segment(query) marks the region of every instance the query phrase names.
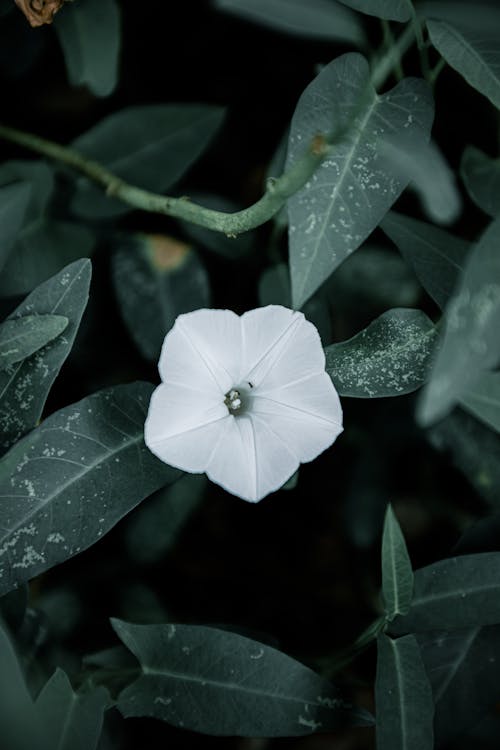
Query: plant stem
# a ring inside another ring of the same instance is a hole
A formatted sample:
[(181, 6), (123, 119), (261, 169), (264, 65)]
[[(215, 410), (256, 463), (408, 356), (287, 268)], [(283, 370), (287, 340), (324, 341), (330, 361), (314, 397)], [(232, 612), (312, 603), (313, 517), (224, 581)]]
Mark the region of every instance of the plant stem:
[(371, 81), (375, 89), (378, 89), (385, 81), (401, 61), (402, 58), (413, 42), (415, 33), (413, 25), (409, 24), (402, 33), (395, 41), (393, 45), (376, 61), (372, 68)]
[(393, 33), (388, 20), (382, 19), (383, 37), (383, 42), (386, 53), (393, 53), (393, 66), (394, 74), (398, 81), (402, 80), (404, 73), (402, 65), (402, 57), (401, 52), (397, 47)]

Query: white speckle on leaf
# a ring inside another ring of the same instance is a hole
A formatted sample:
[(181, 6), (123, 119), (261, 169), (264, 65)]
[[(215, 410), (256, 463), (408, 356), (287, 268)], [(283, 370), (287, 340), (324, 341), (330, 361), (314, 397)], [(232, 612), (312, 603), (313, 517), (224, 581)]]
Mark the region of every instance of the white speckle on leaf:
[(322, 725), (321, 722), (317, 722), (312, 719), (308, 719), (304, 717), (301, 715), (299, 715), (298, 720), (299, 725), (305, 726), (309, 728), (314, 732), (318, 730)]

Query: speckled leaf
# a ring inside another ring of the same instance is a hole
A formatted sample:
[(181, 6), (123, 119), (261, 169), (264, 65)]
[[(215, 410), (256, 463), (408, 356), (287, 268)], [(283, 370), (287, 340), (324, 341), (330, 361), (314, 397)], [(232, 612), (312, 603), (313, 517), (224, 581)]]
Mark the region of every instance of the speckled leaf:
[(147, 383), (133, 383), (101, 391), (55, 413), (13, 447), (0, 461), (0, 595), (94, 544), (126, 514), (151, 493), (180, 476), (180, 472), (169, 467), (155, 458), (145, 446), (143, 439), (144, 423), (153, 386)]
[(29, 202), (31, 189), (29, 183), (19, 182), (13, 184), (0, 187), (0, 269), (2, 268), (15, 242), (24, 221), (26, 210)]
[(454, 557), (437, 562), (414, 572), (414, 595), (409, 612), (404, 616), (398, 617), (391, 623), (390, 630), (395, 634), (441, 629), (473, 627), (500, 623), (500, 552), (489, 552)]
[(433, 717), (434, 711), (432, 691), (423, 663), (418, 644), (414, 636), (410, 635), (394, 640), (384, 635), (380, 635), (377, 642), (377, 670), (375, 688), (376, 716), (376, 745), (381, 750), (434, 750), (433, 730)]
[(365, 33), (361, 22), (354, 13), (333, 0), (310, 0), (306, 3), (301, 0), (215, 0), (215, 6), (220, 10), (232, 13), (241, 17), (272, 28), (282, 32), (299, 36), (346, 42), (359, 47), (365, 43)]
[(78, 2), (71, 4), (54, 18), (54, 25), (63, 51), (70, 82), (75, 86), (87, 85), (96, 96), (107, 96), (113, 92), (118, 80), (118, 67), (121, 37), (120, 8), (116, 0), (78, 0)]
[(357, 53), (349, 53), (338, 58), (326, 66), (302, 94), (292, 120), (287, 162), (288, 168), (296, 161), (318, 133), (338, 138), (328, 156), (310, 180), (288, 203), (292, 299), (295, 307), (300, 307), (345, 258), (357, 248), (375, 228), (408, 183), (411, 176), (401, 178), (400, 169), (394, 168), (394, 159), (383, 146), (396, 138), (398, 150), (410, 151), (416, 155), (421, 145), (428, 141), (433, 115), (433, 102), (428, 86), (420, 79), (406, 78), (388, 92), (379, 96), (371, 84), (369, 66), (364, 57)]
[[(117, 176), (139, 187), (161, 193), (173, 185), (202, 153), (221, 124), (225, 112), (221, 107), (191, 104), (167, 105), (156, 104), (130, 107), (111, 114), (73, 142), (73, 147), (84, 155), (100, 162)], [(104, 191), (92, 185), (82, 177), (77, 184), (77, 190), (72, 203), (72, 210), (77, 214), (86, 218), (107, 218), (121, 215), (133, 209), (129, 206), (115, 199), (106, 197)]]
[(406, 614), (410, 608), (413, 590), (413, 575), (411, 563), (401, 529), (391, 506), (388, 505), (385, 517), (382, 541), (382, 590), (386, 615), (389, 621), (399, 614)]
[(199, 256), (194, 249), (185, 243), (167, 236), (136, 236), (119, 237), (112, 259), (113, 281), (122, 316), (135, 343), (142, 355), (147, 359), (157, 362), (165, 336), (171, 328), (179, 314), (210, 306), (210, 284), (208, 274)]
[(64, 333), (26, 359), (11, 366), (0, 374), (0, 452), (4, 451), (24, 434), (35, 426), (40, 418), (50, 389), (59, 371), (70, 351), (87, 303), (91, 272), (91, 265), (89, 259), (82, 259), (69, 265), (58, 274), (35, 289), (7, 319), (11, 320), (28, 315), (58, 314), (68, 318), (68, 324)]
[(296, 736), (348, 725), (369, 725), (372, 717), (366, 712), (343, 702), (337, 688), (302, 664), (275, 649), (232, 632), (201, 626), (175, 625), (136, 625), (113, 619), (112, 624), (119, 637), (138, 659), (142, 668), (141, 676), (121, 692), (118, 698), (118, 707), (124, 716), (150, 716), (165, 720), (173, 725), (212, 735), (234, 735), (252, 737)]
[(0, 324), (0, 371), (30, 356), (58, 336), (67, 326), (69, 321), (66, 317), (58, 315), (27, 315), (22, 317), (5, 321)]
[(382, 221), (380, 226), (390, 239), (395, 243), (402, 255), (413, 268), (422, 286), (441, 308), (445, 306), (455, 288), (465, 265), (465, 258), (470, 246), (466, 241), (432, 225), (395, 212), (391, 210)]
[(495, 106), (500, 108), (500, 53), (499, 36), (495, 29), (486, 29), (481, 33), (465, 25), (445, 21), (429, 20), (427, 26), (431, 42), (448, 64), (460, 73), (470, 85), (487, 97)]
[(471, 413), (490, 427), (500, 433), (500, 372), (484, 372), (475, 381), (473, 386), (464, 393), (460, 399), (460, 403)]
[(109, 693), (104, 687), (96, 687), (81, 693), (75, 693), (67, 676), (64, 671), (58, 668), (42, 689), (36, 700), (36, 708), (41, 720), (45, 724), (47, 736), (52, 750), (95, 750), (101, 733), (104, 712), (109, 702)]
[(500, 242), (500, 217), (488, 227), (470, 253), (458, 289), (446, 307), (444, 328), (429, 382), (423, 392), (417, 413), (420, 423), (426, 426), (444, 416), (467, 390), (473, 386), (475, 381), (482, 371), (492, 369), (498, 365), (500, 358), (500, 338), (498, 334), (500, 323), (500, 256), (498, 249)]
[(483, 211), (493, 217), (500, 215), (500, 158), (493, 159), (474, 146), (468, 146), (463, 153), (460, 168), (460, 172), (469, 196)]
[(340, 395), (362, 398), (397, 396), (412, 392), (423, 384), (427, 376), (436, 337), (435, 329), (432, 322), (422, 311), (403, 308), (395, 308), (384, 313), (375, 320), (365, 329), (347, 341), (333, 344), (325, 349), (326, 359), (326, 369), (333, 381)]
[(356, 10), (382, 19), (405, 22), (410, 19), (412, 12), (412, 5), (411, 0), (339, 0), (344, 4)]

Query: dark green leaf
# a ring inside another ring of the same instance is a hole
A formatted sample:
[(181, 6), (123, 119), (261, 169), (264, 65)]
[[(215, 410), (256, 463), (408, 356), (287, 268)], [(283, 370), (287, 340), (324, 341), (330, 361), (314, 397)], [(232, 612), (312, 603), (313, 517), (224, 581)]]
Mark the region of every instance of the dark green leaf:
[(490, 33), (494, 29), (500, 28), (500, 11), (495, 0), (417, 0), (415, 9), (420, 17), (445, 21), (453, 24), (458, 24), (462, 27), (472, 30), (476, 33)]
[(468, 193), (474, 202), (486, 213), (493, 217), (500, 215), (500, 159), (492, 159), (474, 146), (468, 146), (463, 153), (460, 168), (461, 175)]
[(28, 586), (24, 585), (19, 587), (8, 594), (0, 598), (0, 622), (4, 622), (11, 632), (15, 633), (20, 630), (26, 615), (28, 600)]
[(383, 19), (404, 22), (408, 21), (412, 14), (412, 5), (411, 0), (339, 0), (344, 4), (358, 11)]
[(381, 228), (396, 245), (404, 258), (413, 268), (423, 287), (442, 309), (445, 306), (453, 291), (464, 267), (466, 255), (470, 245), (466, 241), (432, 225), (392, 211), (381, 222)]
[(463, 394), (460, 401), (463, 406), (476, 417), (498, 432), (500, 432), (500, 372), (484, 372), (475, 381), (473, 386)]
[(51, 341), (64, 331), (69, 322), (67, 317), (57, 315), (29, 315), (18, 318), (12, 319), (0, 324), (0, 371), (28, 357)]
[(409, 613), (402, 617), (397, 617), (391, 625), (390, 630), (397, 634), (427, 630), (473, 627), (500, 623), (500, 553), (490, 552), (449, 558), (420, 569), (414, 572), (414, 595)]
[(388, 156), (384, 145), (397, 139), (398, 150), (417, 155), (420, 147), (428, 140), (433, 117), (433, 104), (429, 89), (421, 79), (406, 78), (388, 92), (379, 97), (371, 83), (368, 62), (358, 53), (349, 53), (338, 58), (324, 68), (301, 96), (292, 120), (287, 163), (289, 167), (300, 158), (318, 132), (337, 139), (328, 156), (310, 181), (288, 201), (292, 298), (295, 307), (300, 307), (325, 280), (372, 232), (409, 182), (411, 175), (402, 177), (395, 168), (393, 156)]
[(500, 57), (499, 34), (494, 30), (489, 29), (479, 32), (459, 23), (434, 20), (428, 20), (427, 26), (431, 41), (450, 66), (459, 72), (470, 85), (487, 97), (496, 107), (500, 107)]
[(401, 529), (390, 504), (388, 505), (385, 517), (382, 541), (382, 590), (386, 615), (389, 621), (399, 614), (403, 615), (407, 613), (410, 607), (413, 591), (413, 575), (411, 563)]
[(410, 635), (394, 640), (384, 635), (379, 635), (378, 642), (377, 671), (375, 689), (376, 713), (376, 733), (377, 747), (381, 750), (434, 750), (433, 734), (433, 704), (432, 691), (423, 664), (418, 644), (414, 636)]
[(18, 182), (11, 185), (0, 187), (0, 269), (3, 267), (16, 240), (25, 218), (26, 211), (30, 198), (31, 187), (28, 183)]
[(36, 708), (41, 720), (45, 726), (51, 750), (95, 750), (102, 730), (103, 715), (109, 701), (109, 695), (106, 689), (102, 687), (97, 687), (86, 692), (77, 694), (73, 690), (68, 678), (63, 670), (57, 669), (42, 689), (36, 701)]
[(445, 324), (429, 382), (423, 392), (418, 411), (420, 424), (427, 425), (444, 416), (464, 393), (471, 388), (481, 372), (496, 367), (500, 359), (500, 339), (498, 332), (500, 325), (500, 256), (498, 249), (500, 242), (500, 217), (488, 227), (469, 255), (459, 287), (447, 306), (445, 312)]
[[(73, 142), (74, 148), (85, 155), (102, 163), (117, 176), (140, 187), (156, 192), (163, 192), (172, 186), (201, 154), (221, 124), (224, 112), (220, 107), (190, 104), (168, 105), (158, 104), (130, 107), (110, 115)], [(103, 190), (96, 188), (83, 178), (78, 181), (78, 189), (71, 207), (79, 215), (89, 218), (103, 218), (121, 215), (131, 210), (131, 207), (115, 199), (107, 198)]]
[(121, 37), (120, 8), (115, 0), (78, 0), (78, 2), (68, 6), (55, 17), (54, 25), (63, 50), (69, 79), (74, 86), (87, 85), (96, 96), (107, 96), (112, 93), (116, 86), (118, 78), (118, 67)]
[(0, 461), (0, 495), (4, 498), (0, 507), (0, 593), (9, 590), (94, 544), (126, 514), (148, 495), (180, 476), (180, 472), (157, 460), (143, 444), (144, 423), (153, 386), (146, 383), (134, 383), (101, 391), (55, 413), (12, 448)]
[(120, 638), (141, 662), (142, 675), (122, 692), (118, 699), (118, 707), (125, 716), (154, 716), (175, 725), (207, 734), (263, 737), (303, 735), (347, 725), (368, 725), (372, 721), (369, 713), (346, 705), (333, 685), (294, 659), (268, 646), (237, 634), (209, 627), (180, 625), (135, 625), (112, 619), (112, 625)]
[(26, 359), (9, 367), (6, 371), (0, 373), (0, 450), (4, 451), (24, 434), (35, 426), (40, 418), (50, 389), (73, 344), (88, 297), (91, 272), (91, 265), (89, 259), (82, 259), (68, 266), (57, 275), (36, 288), (16, 310), (9, 316), (9, 320), (29, 315), (37, 315), (54, 314), (66, 317), (69, 321), (64, 333)]
[(426, 379), (434, 346), (436, 335), (432, 321), (420, 310), (397, 308), (383, 313), (365, 329), (347, 341), (333, 344), (325, 349), (326, 359), (326, 369), (333, 381), (340, 395), (362, 398), (397, 396), (412, 392), (420, 387)]
[(153, 362), (158, 360), (166, 333), (170, 330), (179, 314), (210, 306), (210, 288), (208, 275), (196, 251), (187, 244), (164, 235), (123, 237), (118, 243), (113, 258), (113, 281), (121, 312), (128, 329), (142, 355)]

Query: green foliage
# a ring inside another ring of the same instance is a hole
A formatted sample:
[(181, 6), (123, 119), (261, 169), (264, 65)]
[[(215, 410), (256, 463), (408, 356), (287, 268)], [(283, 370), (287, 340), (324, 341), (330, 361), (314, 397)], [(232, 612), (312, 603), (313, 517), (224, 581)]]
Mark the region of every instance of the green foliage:
[(431, 687), (425, 671), (417, 641), (412, 634), (394, 640), (384, 635), (380, 635), (377, 642), (377, 671), (375, 689), (376, 715), (377, 719), (376, 730), (377, 747), (384, 750), (430, 750), (434, 749), (433, 732), (433, 714), (434, 710)]
[(73, 86), (87, 85), (95, 96), (104, 97), (112, 93), (118, 83), (118, 68), (121, 38), (120, 29), (120, 8), (116, 0), (79, 0), (56, 16), (54, 25), (64, 54), (69, 79)]
[(500, 215), (500, 159), (492, 159), (479, 149), (473, 146), (467, 146), (463, 154), (460, 167), (461, 175), (468, 193), (474, 203), (486, 213), (493, 217)]
[[(292, 120), (287, 163), (288, 168), (300, 157), (318, 133), (334, 141), (322, 168), (288, 201), (290, 257), (293, 305), (299, 308), (345, 258), (357, 248), (375, 228), (408, 183), (410, 175), (403, 179), (400, 168), (395, 167), (393, 152), (387, 153), (387, 143), (399, 152), (412, 151), (416, 159), (422, 145), (428, 140), (433, 116), (433, 106), (429, 90), (422, 80), (406, 78), (388, 93), (379, 96), (371, 84), (368, 63), (360, 54), (352, 53), (342, 56), (326, 66), (302, 94)], [(309, 116), (312, 108), (315, 112), (314, 120)]]
[(474, 385), (466, 391), (460, 400), (461, 404), (471, 413), (493, 429), (500, 433), (500, 372), (485, 372), (480, 374), (474, 382)]
[[(369, 725), (372, 719), (368, 713), (351, 707), (343, 701), (337, 688), (302, 664), (269, 646), (234, 633), (204, 626), (168, 625), (135, 625), (114, 619), (112, 624), (119, 637), (138, 659), (143, 672), (136, 681), (122, 691), (118, 698), (118, 707), (125, 716), (153, 716), (178, 726), (210, 734), (261, 737), (304, 735), (348, 725)], [(232, 711), (226, 711), (229, 703)]]
[(388, 505), (385, 517), (382, 541), (382, 590), (387, 620), (392, 621), (396, 615), (403, 615), (408, 612), (412, 600), (413, 588), (413, 575), (411, 563), (401, 529), (391, 506)]
[(31, 189), (29, 184), (22, 182), (11, 184), (0, 187), (0, 269), (3, 267), (11, 249), (14, 244), (19, 231), (23, 223), (27, 206), (30, 198), (30, 193)]
[(143, 439), (144, 422), (152, 387), (145, 383), (135, 383), (101, 391), (53, 414), (9, 451), (0, 462), (0, 493), (4, 499), (0, 511), (1, 540), (0, 545), (0, 591), (4, 593), (92, 545), (143, 499), (162, 486), (178, 478), (180, 473), (157, 460), (145, 447)]
[(405, 22), (409, 20), (413, 12), (413, 8), (411, 0), (340, 0), (343, 4), (361, 12), (383, 19), (401, 22)]
[(66, 317), (59, 315), (28, 315), (12, 319), (0, 324), (0, 370), (3, 370), (18, 362), (27, 358), (58, 336), (67, 326), (69, 321)]
[(436, 332), (431, 320), (421, 311), (401, 308), (388, 311), (377, 318), (365, 329), (347, 341), (333, 344), (326, 348), (326, 369), (333, 381), (340, 395), (361, 398), (375, 398), (401, 395), (412, 392), (422, 386), (427, 376), (436, 337)]

